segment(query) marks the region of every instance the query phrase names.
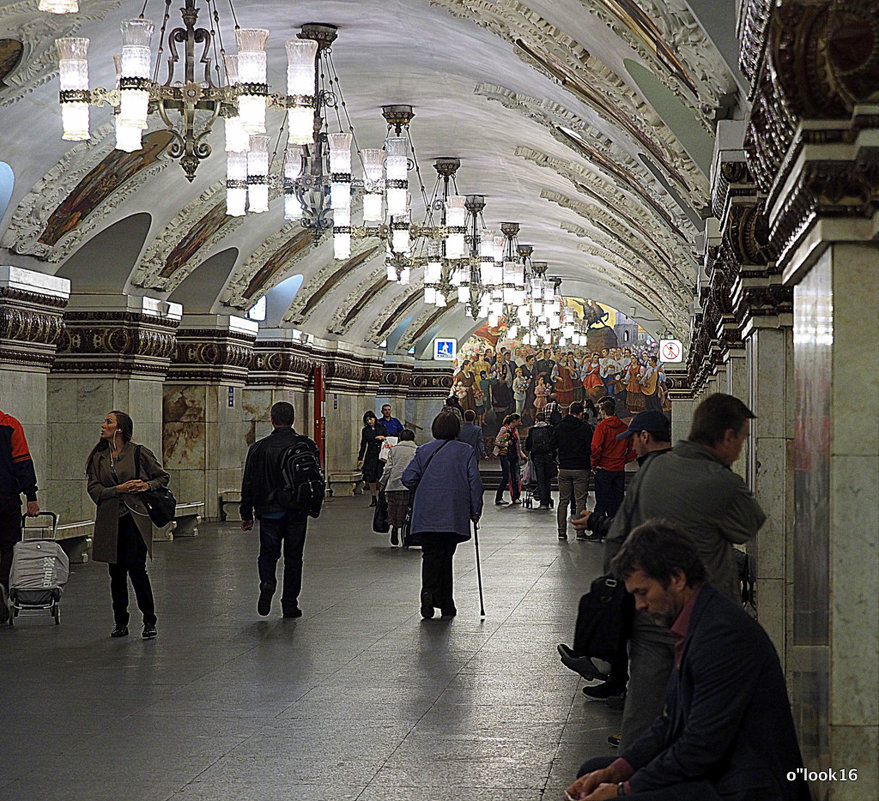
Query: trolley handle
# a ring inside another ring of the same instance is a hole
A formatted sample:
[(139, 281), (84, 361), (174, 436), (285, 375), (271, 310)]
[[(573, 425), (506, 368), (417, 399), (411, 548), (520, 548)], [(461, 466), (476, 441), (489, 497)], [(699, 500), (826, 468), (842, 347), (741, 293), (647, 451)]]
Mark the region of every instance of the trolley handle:
[[(58, 520), (58, 514), (52, 511), (42, 511), (37, 515), (29, 519), (37, 520), (41, 517), (50, 517), (52, 520), (52, 534), (51, 539), (54, 539), (57, 530)], [(39, 529), (43, 529), (46, 527), (38, 526), (26, 526), (27, 515), (21, 515), (22, 537), (23, 539), (27, 539), (27, 534), (28, 530)]]

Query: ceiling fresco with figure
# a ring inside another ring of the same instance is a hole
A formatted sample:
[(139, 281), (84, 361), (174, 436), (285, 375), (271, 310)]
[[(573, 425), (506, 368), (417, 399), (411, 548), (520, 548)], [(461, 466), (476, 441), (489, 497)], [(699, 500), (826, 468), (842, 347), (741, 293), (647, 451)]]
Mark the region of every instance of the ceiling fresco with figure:
[[(712, 141), (717, 120), (740, 117), (744, 86), (734, 54), (714, 44), (736, 25), (734, 3), (697, 0), (434, 0), (271, 0), (235, 4), (240, 26), (269, 29), (268, 72), (270, 91), (284, 93), (286, 69), (284, 45), (305, 23), (317, 21), (339, 26), (331, 54), (359, 147), (381, 147), (387, 132), (381, 106), (410, 103), (416, 113), (409, 129), (419, 168), (409, 172), (413, 222), (421, 221), (435, 178), (434, 159), (458, 157), (457, 191), (485, 195), (483, 219), (487, 232), (506, 220), (520, 223), (519, 242), (534, 245), (533, 260), (545, 262), (566, 296), (591, 298), (626, 315), (651, 334), (687, 338), (704, 244)], [(113, 55), (121, 49), (120, 21), (139, 15), (142, 5), (116, 0), (82, 0), (79, 14), (53, 15), (38, 12), (36, 3), (0, 2), (0, 157), (15, 173), (14, 193), (0, 225), (0, 260), (54, 275), (89, 241), (108, 231), (102, 252), (113, 258), (113, 236), (138, 236), (123, 246), (139, 256), (114, 291), (168, 299), (183, 281), (197, 281), (204, 264), (204, 306), (217, 314), (242, 315), (263, 296), (284, 292), (284, 279), (301, 274), (301, 288), (265, 326), (296, 327), (318, 337), (377, 345), (407, 319), (395, 348), (403, 353), (439, 332), (464, 340), (485, 322), (465, 316), (461, 303), (438, 309), (420, 302), (423, 268), (414, 269), (408, 286), (384, 279), (384, 245), (377, 237), (354, 239), (351, 256), (335, 261), (330, 235), (315, 245), (309, 232), (284, 219), (282, 114), (269, 108), (267, 126), (271, 147), (268, 212), (232, 218), (226, 210), (226, 165), (222, 119), (206, 139), (214, 152), (200, 163), (191, 183), (165, 148), (173, 140), (156, 113), (150, 116), (141, 152), (115, 151), (111, 107), (91, 107), (90, 141), (63, 142), (55, 38), (88, 36), (90, 87), (115, 86)], [(145, 15), (157, 22), (152, 44), (154, 62), (165, 5), (148, 0)], [(220, 29), (227, 49), (235, 50), (231, 21), (220, 7)], [(216, 275), (217, 254), (228, 254), (228, 275)], [(148, 213), (148, 230), (124, 222)], [(180, 0), (171, 0), (171, 26), (178, 25)], [(360, 197), (354, 197), (351, 216), (359, 220)], [(200, 24), (211, 21), (204, 8)]]

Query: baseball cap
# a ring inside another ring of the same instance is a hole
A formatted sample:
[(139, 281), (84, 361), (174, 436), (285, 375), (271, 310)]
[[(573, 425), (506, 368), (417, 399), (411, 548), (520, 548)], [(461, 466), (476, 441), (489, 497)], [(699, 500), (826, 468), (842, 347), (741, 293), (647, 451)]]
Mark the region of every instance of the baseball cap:
[(641, 411), (633, 417), (626, 431), (616, 436), (616, 440), (623, 440), (641, 431), (647, 431), (653, 433), (670, 432), (670, 421), (661, 411), (653, 410)]

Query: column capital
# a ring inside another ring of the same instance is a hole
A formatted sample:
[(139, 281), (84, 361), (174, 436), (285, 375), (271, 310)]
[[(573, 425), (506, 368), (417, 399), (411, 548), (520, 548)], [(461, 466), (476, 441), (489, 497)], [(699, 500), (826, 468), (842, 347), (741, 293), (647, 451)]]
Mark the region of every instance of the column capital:
[(69, 298), (69, 280), (13, 266), (0, 266), (0, 365), (9, 365), (15, 368), (48, 372), (56, 357), (56, 349), (61, 339), (63, 327), (63, 313)]
[(229, 315), (184, 315), (177, 333), (176, 343), (168, 372), (168, 381), (177, 383), (188, 382), (244, 386), (251, 365), (258, 326), (256, 322)]

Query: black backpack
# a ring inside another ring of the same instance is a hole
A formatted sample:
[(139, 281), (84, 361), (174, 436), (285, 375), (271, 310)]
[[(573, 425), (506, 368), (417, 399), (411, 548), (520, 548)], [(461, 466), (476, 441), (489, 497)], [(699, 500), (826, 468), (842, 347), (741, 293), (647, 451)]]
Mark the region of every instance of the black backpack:
[(552, 430), (550, 426), (540, 426), (532, 429), (530, 433), (532, 447), (531, 448), (531, 454), (536, 456), (539, 455), (548, 455), (552, 453)]
[(556, 426), (563, 420), (562, 414), (559, 408), (558, 404), (556, 404), (553, 409), (547, 421), (551, 426)]
[(324, 500), (326, 487), (324, 475), (321, 468), (318, 449), (313, 441), (303, 436), (283, 452), (281, 459), (281, 486), (276, 493), (276, 502), (292, 511), (305, 512), (312, 517), (318, 518)]
[(622, 644), (630, 635), (634, 608), (634, 597), (627, 592), (623, 582), (610, 575), (606, 575), (593, 580), (590, 591), (580, 599), (576, 623), (573, 649), (577, 656), (595, 657), (610, 662), (618, 658)]

